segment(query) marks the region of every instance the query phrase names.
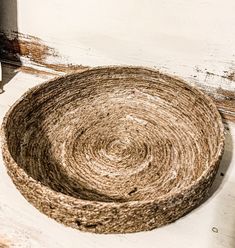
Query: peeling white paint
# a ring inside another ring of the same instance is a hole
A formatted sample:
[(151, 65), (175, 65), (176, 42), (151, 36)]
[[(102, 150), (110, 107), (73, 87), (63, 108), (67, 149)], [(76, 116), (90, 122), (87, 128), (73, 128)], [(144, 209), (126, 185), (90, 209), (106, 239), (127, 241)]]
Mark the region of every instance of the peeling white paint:
[[(228, 90), (234, 90), (234, 82), (221, 77), (228, 71), (235, 70), (235, 33), (233, 29), (235, 22), (235, 2), (231, 0), (218, 1), (210, 0), (188, 1), (184, 0), (170, 1), (152, 0), (146, 1), (122, 0), (118, 1), (102, 0), (98, 1), (94, 0), (79, 1), (75, 0), (62, 1), (58, 0), (17, 0), (18, 16), (17, 26), (19, 32), (32, 35), (40, 38), (48, 45), (60, 53), (61, 57), (48, 57), (46, 62), (62, 64), (67, 63), (95, 66), (99, 65), (120, 64), (140, 65), (159, 68), (163, 71), (178, 75), (190, 81), (215, 87), (221, 87)], [(219, 76), (206, 76), (206, 71)]]

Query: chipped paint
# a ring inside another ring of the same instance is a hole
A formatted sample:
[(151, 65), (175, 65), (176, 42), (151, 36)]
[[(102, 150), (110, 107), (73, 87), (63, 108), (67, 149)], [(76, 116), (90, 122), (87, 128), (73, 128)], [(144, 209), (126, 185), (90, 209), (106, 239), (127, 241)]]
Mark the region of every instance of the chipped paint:
[[(55, 49), (45, 44), (43, 40), (34, 36), (24, 34), (17, 32), (7, 32), (0, 31), (0, 56), (1, 60), (17, 64), (21, 61), (23, 65), (19, 70), (25, 73), (56, 76), (77, 71), (83, 71), (89, 68), (88, 66), (78, 65), (70, 63), (66, 63), (66, 59)], [(212, 72), (205, 68), (194, 66), (194, 74), (188, 77), (190, 83), (195, 82), (195, 85), (212, 97), (223, 116), (227, 119), (235, 121), (235, 87), (233, 83), (235, 80), (235, 73), (232, 69), (218, 73)], [(65, 63), (56, 63), (59, 61), (63, 61)]]
[(222, 78), (227, 79), (231, 81), (235, 81), (235, 73), (234, 71), (228, 72), (229, 71), (224, 71), (225, 74), (223, 75), (219, 75), (215, 73), (207, 71), (206, 70), (206, 74), (212, 76), (217, 76)]
[(54, 57), (58, 56), (57, 52), (52, 48), (45, 45), (42, 40), (36, 37), (29, 35), (24, 34), (17, 32), (8, 32), (0, 31), (0, 41), (1, 39), (0, 48), (0, 57), (6, 60), (10, 60), (17, 61), (21, 56), (29, 58), (32, 61), (39, 64), (45, 61), (48, 56), (54, 56)]
[(231, 71), (230, 73), (229, 71), (225, 77), (230, 80), (235, 82), (235, 71)]
[(55, 58), (60, 57), (59, 53), (55, 49), (48, 46), (44, 43), (41, 39), (34, 36), (24, 34), (17, 32), (8, 32), (0, 31), (0, 59), (9, 63), (13, 62), (16, 64), (20, 64), (20, 61), (30, 61), (30, 63), (43, 67), (51, 69), (54, 71), (63, 72), (67, 73), (70, 72), (83, 70), (89, 68), (86, 66), (78, 65), (74, 65), (70, 63), (67, 64), (51, 63), (48, 62), (48, 58), (52, 57), (55, 61)]

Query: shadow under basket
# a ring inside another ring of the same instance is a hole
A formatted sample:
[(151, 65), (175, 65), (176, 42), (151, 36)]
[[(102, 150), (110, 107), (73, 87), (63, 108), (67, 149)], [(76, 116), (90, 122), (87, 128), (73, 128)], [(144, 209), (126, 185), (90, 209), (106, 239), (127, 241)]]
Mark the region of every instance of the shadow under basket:
[(11, 108), (6, 115), (2, 124), (3, 142), (3, 156), (9, 174), (16, 186), (26, 199), (42, 212), (59, 222), (71, 227), (84, 231), (100, 233), (123, 233), (149, 230), (172, 222), (186, 214), (201, 202), (206, 195), (212, 183), (218, 168), (224, 145), (224, 129), (219, 112), (211, 99), (199, 90), (188, 85), (180, 79), (147, 68), (110, 66), (112, 67), (99, 67), (57, 78), (33, 88), (24, 94)]

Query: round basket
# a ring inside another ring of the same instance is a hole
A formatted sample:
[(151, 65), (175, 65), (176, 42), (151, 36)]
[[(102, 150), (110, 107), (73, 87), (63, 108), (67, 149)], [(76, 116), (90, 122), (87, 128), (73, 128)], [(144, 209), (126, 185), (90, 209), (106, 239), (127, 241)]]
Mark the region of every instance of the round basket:
[(100, 233), (122, 233), (149, 230), (172, 222), (184, 215), (200, 203), (208, 191), (216, 174), (224, 145), (224, 130), (220, 115), (211, 99), (200, 91), (188, 85), (181, 80), (150, 69), (139, 67), (120, 67), (99, 67), (61, 77), (40, 85), (28, 91), (14, 104), (6, 115), (2, 124), (3, 138), (3, 156), (10, 176), (17, 187), (27, 200), (42, 212), (59, 222), (79, 230)]

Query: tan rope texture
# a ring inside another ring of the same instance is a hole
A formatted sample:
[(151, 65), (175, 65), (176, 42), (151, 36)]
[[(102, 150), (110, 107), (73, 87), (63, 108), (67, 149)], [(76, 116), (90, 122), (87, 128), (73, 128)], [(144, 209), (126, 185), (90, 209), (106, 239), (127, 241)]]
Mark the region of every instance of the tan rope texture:
[(30, 90), (17, 101), (7, 114), (3, 122), (3, 155), (9, 174), (17, 187), (27, 200), (42, 212), (60, 222), (79, 230), (101, 233), (122, 233), (149, 230), (174, 221), (198, 205), (207, 193), (217, 171), (224, 144), (224, 130), (220, 115), (211, 99), (200, 91), (188, 85), (181, 80), (150, 69), (138, 67), (98, 67), (79, 73), (71, 74), (40, 85)]

